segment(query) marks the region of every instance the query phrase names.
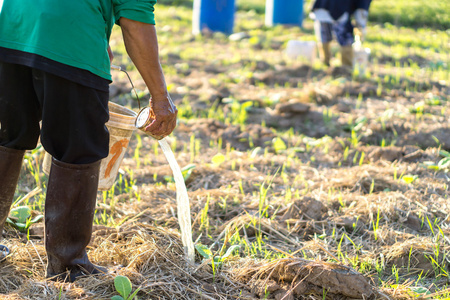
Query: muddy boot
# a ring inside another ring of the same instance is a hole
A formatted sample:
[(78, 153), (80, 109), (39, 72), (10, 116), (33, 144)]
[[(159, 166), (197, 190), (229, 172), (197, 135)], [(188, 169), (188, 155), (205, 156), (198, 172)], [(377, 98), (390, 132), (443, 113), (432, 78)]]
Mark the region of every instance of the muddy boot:
[(89, 243), (91, 238), (97, 192), (100, 161), (91, 164), (77, 165), (65, 163), (53, 159), (49, 179), (45, 207), (45, 243), (48, 261), (46, 278), (72, 282), (79, 277), (91, 274), (106, 273), (107, 269), (92, 264), (89, 260), (86, 251), (86, 247)]
[(320, 58), (325, 65), (330, 66), (331, 54), (331, 43), (329, 42), (327, 43), (325, 43), (319, 44), (319, 54)]
[(342, 46), (341, 49), (341, 58), (342, 66), (350, 69), (351, 71), (353, 68), (353, 49), (351, 45), (349, 46)]
[[(25, 151), (23, 150), (17, 150), (0, 146), (0, 234), (2, 234), (4, 224), (8, 216), (13, 199), (19, 176)], [(3, 245), (0, 245), (0, 262), (8, 255), (9, 251), (7, 247)]]

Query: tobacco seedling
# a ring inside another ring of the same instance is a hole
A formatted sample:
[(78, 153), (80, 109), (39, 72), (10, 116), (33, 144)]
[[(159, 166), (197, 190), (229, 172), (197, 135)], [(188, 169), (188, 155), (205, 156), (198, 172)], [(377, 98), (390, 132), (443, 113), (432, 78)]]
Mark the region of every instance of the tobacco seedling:
[(116, 290), (121, 296), (116, 295), (111, 298), (111, 300), (131, 300), (136, 298), (136, 295), (140, 289), (140, 288), (136, 289), (130, 296), (130, 294), (132, 290), (132, 285), (130, 281), (126, 276), (119, 275), (115, 277), (114, 281), (114, 285), (116, 289)]
[(195, 247), (199, 254), (205, 258), (207, 260), (211, 259), (211, 262), (215, 265), (220, 267), (225, 260), (236, 250), (240, 248), (240, 246), (238, 245), (233, 245), (229, 247), (225, 254), (221, 256), (214, 256), (212, 252), (206, 245), (200, 244), (196, 244)]
[(214, 156), (213, 157), (211, 160), (213, 165), (217, 167), (219, 167), (224, 161), (225, 163), (225, 159), (226, 159), (224, 155), (220, 153), (219, 153)]
[(39, 221), (44, 217), (43, 215), (39, 215), (33, 218), (30, 217), (32, 217), (31, 213), (31, 209), (27, 206), (18, 206), (20, 207), (13, 208), (10, 212), (9, 216), (6, 221), (8, 223), (14, 227), (15, 228), (23, 232), (26, 232), (29, 227), (33, 224)]
[[(189, 164), (187, 165), (181, 169), (181, 171), (183, 178), (185, 182), (188, 180), (192, 173), (192, 172), (196, 167), (196, 165), (194, 164)], [(175, 182), (175, 180), (173, 176), (168, 175), (163, 178), (168, 182)], [(155, 182), (157, 178), (155, 176), (154, 178)]]

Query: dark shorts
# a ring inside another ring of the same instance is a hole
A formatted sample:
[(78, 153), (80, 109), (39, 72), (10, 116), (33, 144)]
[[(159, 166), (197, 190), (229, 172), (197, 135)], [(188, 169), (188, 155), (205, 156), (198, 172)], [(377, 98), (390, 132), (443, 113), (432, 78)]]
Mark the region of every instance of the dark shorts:
[(334, 37), (338, 42), (340, 46), (350, 46), (354, 42), (353, 27), (350, 21), (342, 23), (338, 23), (334, 24), (323, 22), (315, 21), (315, 27), (317, 38), (321, 43), (327, 43), (332, 41)]
[(30, 150), (35, 148), (39, 139), (45, 150), (55, 158), (63, 162), (75, 164), (83, 164), (95, 162), (107, 156), (109, 149), (109, 134), (105, 124), (109, 118), (108, 105), (109, 93), (85, 86), (44, 71), (21, 65), (0, 62), (0, 145), (15, 149)]

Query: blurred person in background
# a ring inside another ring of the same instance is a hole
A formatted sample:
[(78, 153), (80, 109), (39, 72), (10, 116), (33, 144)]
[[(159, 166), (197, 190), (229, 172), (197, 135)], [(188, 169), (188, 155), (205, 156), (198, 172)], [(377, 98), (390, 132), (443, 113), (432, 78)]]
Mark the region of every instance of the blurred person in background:
[(312, 11), (310, 15), (315, 21), (314, 26), (315, 32), (319, 47), (319, 52), (321, 60), (328, 66), (330, 66), (331, 54), (331, 43), (334, 36), (340, 46), (341, 54), (341, 62), (344, 67), (353, 68), (353, 52), (352, 45), (354, 41), (354, 27), (351, 20), (353, 17), (361, 39), (364, 37), (368, 18), (368, 12), (371, 0), (316, 0), (313, 5)]
[[(56, 280), (73, 281), (80, 276), (107, 272), (106, 268), (94, 265), (87, 256), (86, 247), (90, 241), (96, 203), (100, 161), (109, 154), (109, 133), (105, 125), (109, 118), (108, 104), (111, 79), (109, 40), (114, 23), (121, 26), (126, 49), (144, 80), (152, 96), (150, 104), (154, 114), (154, 121), (145, 128), (153, 136), (164, 137), (172, 132), (176, 124), (177, 110), (169, 96), (159, 59), (153, 7), (157, 0), (83, 0), (71, 1), (49, 0), (0, 0), (0, 233), (8, 215), (14, 196), (25, 151), (36, 148), (39, 139), (44, 148), (53, 158), (47, 186), (45, 209), (45, 244), (47, 255), (46, 277)], [(5, 259), (5, 253), (1, 253), (0, 260)], [(0, 245), (2, 250), (7, 250), (6, 246)]]

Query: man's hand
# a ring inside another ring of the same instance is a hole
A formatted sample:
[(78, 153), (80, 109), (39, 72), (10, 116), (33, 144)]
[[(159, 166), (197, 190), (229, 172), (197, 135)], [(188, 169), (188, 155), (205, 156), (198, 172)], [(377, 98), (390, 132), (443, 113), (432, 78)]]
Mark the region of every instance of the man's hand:
[(158, 46), (156, 30), (154, 25), (138, 22), (123, 17), (119, 19), (126, 48), (128, 53), (144, 80), (150, 92), (152, 98), (150, 102), (153, 122), (144, 129), (150, 135), (160, 140), (172, 132), (176, 125), (177, 110), (168, 93), (162, 69), (159, 61)]
[(145, 127), (145, 131), (150, 135), (158, 140), (163, 138), (168, 135), (173, 131), (176, 126), (177, 114), (178, 112), (176, 107), (173, 103), (169, 95), (167, 97), (159, 98), (154, 98), (150, 99), (149, 104), (152, 113), (151, 117), (154, 119), (151, 124)]
[(354, 14), (355, 19), (357, 27), (358, 27), (362, 30), (366, 28), (367, 23), (368, 19), (368, 11), (364, 9), (357, 9)]

